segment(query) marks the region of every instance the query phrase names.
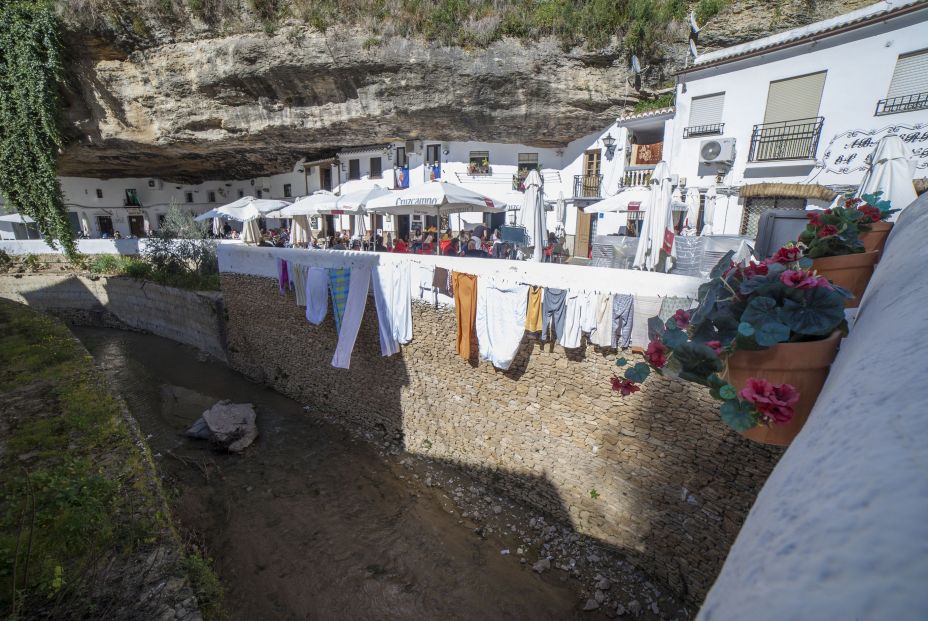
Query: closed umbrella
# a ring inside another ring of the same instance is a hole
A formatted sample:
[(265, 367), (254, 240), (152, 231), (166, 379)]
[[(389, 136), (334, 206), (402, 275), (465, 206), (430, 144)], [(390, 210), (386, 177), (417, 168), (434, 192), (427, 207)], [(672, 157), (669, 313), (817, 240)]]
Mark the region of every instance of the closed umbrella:
[(257, 219), (251, 219), (244, 222), (242, 236), (242, 241), (247, 244), (258, 244), (261, 239), (261, 233), (258, 224)]
[(713, 186), (708, 189), (706, 193), (703, 220), (703, 226), (701, 231), (701, 235), (713, 235), (714, 222), (716, 213), (717, 193), (716, 188)]
[(672, 193), (668, 167), (665, 161), (660, 161), (656, 166), (651, 178), (651, 193), (648, 210), (646, 211), (633, 265), (640, 269), (652, 271), (667, 267), (660, 265), (661, 252), (663, 248), (668, 256), (674, 256), (673, 241), (673, 230), (667, 227), (672, 226)]
[(529, 244), (533, 246), (533, 262), (544, 262), (545, 227), (544, 197), (541, 178), (537, 171), (531, 170), (524, 182), (525, 191), (524, 193), (522, 207), (519, 213), (518, 223), (524, 226), (529, 237)]
[(218, 237), (222, 235), (222, 227), (221, 218), (215, 216), (212, 220), (212, 232), (214, 236)]
[[(880, 140), (870, 158), (870, 167), (866, 173), (855, 196), (860, 196), (881, 192), (881, 199), (890, 201), (895, 209), (903, 209), (916, 200), (917, 196), (913, 185), (914, 163), (910, 158), (907, 148), (899, 136), (887, 135)], [(893, 214), (893, 220), (898, 214)]]
[(700, 202), (700, 193), (698, 189), (694, 187), (690, 187), (687, 191), (685, 199), (686, 209), (686, 218), (684, 224), (684, 235), (696, 235), (698, 221)]
[(354, 221), (355, 235), (357, 238), (362, 239), (366, 236), (367, 232), (366, 216), (361, 214), (356, 214), (354, 217)]
[(560, 192), (557, 200), (555, 218), (556, 224), (555, 228), (556, 234), (560, 240), (566, 233), (566, 202), (563, 195), (563, 192)]

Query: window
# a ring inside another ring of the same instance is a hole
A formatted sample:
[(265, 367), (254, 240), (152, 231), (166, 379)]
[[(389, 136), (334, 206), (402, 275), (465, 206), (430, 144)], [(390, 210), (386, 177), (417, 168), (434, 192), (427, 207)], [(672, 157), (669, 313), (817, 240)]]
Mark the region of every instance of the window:
[(256, 198), (260, 199), (263, 198), (263, 192), (261, 189), (257, 189), (256, 192)]
[(762, 213), (770, 209), (791, 209), (804, 210), (806, 206), (806, 200), (799, 198), (750, 197), (746, 199), (745, 207), (742, 215), (741, 234), (750, 237), (757, 237), (759, 221)]
[(469, 153), (468, 168), (468, 172), (473, 175), (485, 175), (490, 173), (489, 155), (489, 151), (472, 151)]
[(426, 157), (425, 164), (433, 166), (441, 164), (441, 144), (431, 144), (426, 146)]
[(812, 74), (771, 82), (769, 86), (764, 123), (776, 123), (817, 117), (819, 109), (826, 76), (826, 72)]
[(193, 192), (186, 192), (185, 195), (185, 202), (189, 203), (193, 203), (194, 201), (194, 197)]
[(159, 214), (157, 217), (158, 224), (158, 228), (159, 230), (163, 228), (166, 219), (166, 215), (164, 214)]
[(923, 109), (928, 109), (928, 49), (907, 54), (899, 55), (886, 98), (877, 103), (876, 115), (883, 115)]
[(284, 184), (283, 189), (284, 198), (285, 197), (292, 197), (292, 188), (291, 184)]
[(102, 199), (103, 197), (103, 193), (102, 189), (98, 188), (96, 190), (96, 196), (98, 199)]
[(244, 190), (240, 189), (238, 191), (238, 196), (239, 198), (243, 198), (244, 196)]
[(348, 165), (349, 163), (348, 178), (350, 180), (357, 180), (361, 178), (360, 165), (360, 159), (349, 159)]
[(408, 166), (408, 161), (405, 147), (397, 147), (395, 150), (395, 166), (402, 168)]
[(208, 202), (213, 203), (217, 202), (216, 199), (216, 195), (215, 191), (209, 191), (208, 194)]
[(539, 162), (537, 153), (518, 153), (518, 168), (519, 172), (533, 170), (539, 170)]
[(110, 216), (97, 216), (98, 229), (101, 237), (112, 237), (114, 234), (114, 229), (112, 219)]
[(125, 189), (125, 206), (141, 207), (141, 203), (139, 197), (138, 199), (137, 190), (133, 189)]
[(690, 137), (722, 134), (724, 126), (722, 123), (724, 102), (724, 93), (718, 93), (694, 98), (692, 99), (688, 126), (684, 130), (684, 137)]
[(374, 157), (370, 159), (370, 179), (378, 179), (382, 178), (382, 162), (380, 157)]

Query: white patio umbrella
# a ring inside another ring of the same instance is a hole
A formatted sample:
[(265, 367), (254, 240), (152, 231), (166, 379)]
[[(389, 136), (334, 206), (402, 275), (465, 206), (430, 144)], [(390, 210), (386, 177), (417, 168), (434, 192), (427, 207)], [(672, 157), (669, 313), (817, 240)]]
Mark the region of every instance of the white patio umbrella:
[[(651, 195), (648, 209), (645, 213), (644, 219), (633, 265), (641, 269), (652, 271), (664, 266), (660, 266), (661, 251), (668, 230), (668, 226), (672, 226), (672, 195), (669, 169), (665, 161), (661, 161), (656, 166), (651, 178)], [(675, 252), (671, 240), (669, 256), (674, 256)]]
[(347, 214), (355, 214), (362, 213), (366, 208), (369, 202), (375, 199), (390, 195), (391, 191), (376, 185), (374, 187), (346, 194), (338, 197), (335, 203), (335, 209)]
[(277, 210), (267, 214), (268, 217), (285, 218), (292, 218), (295, 216), (311, 216), (320, 215), (325, 210), (330, 209), (334, 209), (338, 197), (327, 191), (321, 190), (309, 195), (298, 199), (291, 204), (288, 204)]
[(244, 221), (242, 236), (241, 238), (244, 243), (249, 244), (258, 244), (261, 239), (261, 234), (256, 217), (248, 220)]
[[(870, 167), (866, 173), (856, 193), (857, 197), (882, 191), (881, 199), (890, 201), (895, 209), (903, 209), (916, 200), (917, 196), (913, 185), (914, 164), (905, 145), (899, 136), (887, 135), (880, 140), (870, 158)], [(893, 219), (899, 214), (893, 214)]]
[(627, 211), (630, 203), (638, 203), (638, 209), (645, 212), (648, 208), (651, 197), (651, 189), (643, 186), (636, 186), (624, 189), (615, 195), (589, 205), (584, 208), (584, 213), (603, 213)]
[(367, 216), (359, 213), (353, 216), (354, 220), (355, 237), (359, 239), (363, 239), (366, 235), (368, 231), (366, 222)]
[(560, 238), (564, 236), (566, 232), (566, 202), (563, 195), (563, 192), (559, 192), (555, 210), (555, 219), (556, 223), (555, 227), (556, 235)]
[(36, 222), (31, 217), (17, 213), (13, 214), (0, 216), (0, 221), (7, 222), (23, 224), (30, 224)]
[(685, 199), (685, 203), (687, 208), (686, 213), (686, 218), (684, 224), (684, 234), (689, 235), (696, 235), (698, 221), (700, 202), (700, 193), (698, 189), (694, 187), (690, 187), (687, 191)]
[(522, 206), (519, 215), (518, 223), (526, 228), (529, 239), (529, 244), (533, 246), (533, 254), (532, 261), (537, 262), (544, 262), (544, 247), (546, 242), (545, 229), (544, 195), (541, 178), (536, 170), (531, 170), (524, 181), (525, 189)]
[(296, 215), (291, 218), (290, 237), (290, 242), (292, 246), (297, 247), (306, 245), (310, 243), (312, 238), (310, 228), (309, 217), (305, 215)]
[(256, 199), (250, 196), (245, 196), (233, 202), (208, 211), (194, 219), (200, 221), (215, 217), (244, 221), (261, 217), (277, 217), (268, 214), (289, 205), (287, 201), (267, 199)]
[(212, 232), (214, 236), (218, 237), (222, 235), (222, 227), (221, 218), (215, 216), (212, 220)]
[(700, 235), (713, 235), (713, 231), (716, 208), (717, 196), (716, 188), (713, 186), (708, 189), (706, 193), (703, 220), (703, 227)]

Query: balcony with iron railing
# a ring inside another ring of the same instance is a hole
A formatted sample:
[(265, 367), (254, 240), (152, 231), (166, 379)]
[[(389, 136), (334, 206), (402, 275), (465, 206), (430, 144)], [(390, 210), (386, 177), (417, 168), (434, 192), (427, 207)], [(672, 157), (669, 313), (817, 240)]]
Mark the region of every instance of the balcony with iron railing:
[(573, 198), (588, 198), (593, 199), (602, 197), (602, 187), (603, 175), (574, 175), (573, 194)]
[(875, 112), (875, 116), (879, 116), (919, 110), (928, 109), (928, 92), (912, 94), (885, 99), (878, 101)]
[(748, 162), (763, 162), (793, 160), (811, 160), (815, 158), (824, 119), (820, 117), (801, 119), (754, 125), (748, 157)]
[(717, 135), (723, 134), (724, 130), (724, 123), (719, 123), (717, 124), (711, 124), (695, 126), (685, 127), (683, 133), (683, 138), (699, 137)]

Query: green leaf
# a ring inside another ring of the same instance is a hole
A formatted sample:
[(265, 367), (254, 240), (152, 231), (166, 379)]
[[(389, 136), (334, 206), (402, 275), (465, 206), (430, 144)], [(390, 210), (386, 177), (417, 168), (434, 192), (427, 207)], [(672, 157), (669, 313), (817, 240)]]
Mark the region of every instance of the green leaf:
[(749, 323), (741, 321), (738, 326), (738, 335), (745, 337), (750, 337), (754, 335), (755, 331), (754, 327)]
[[(741, 322), (746, 322), (757, 328), (767, 323), (779, 321), (778, 312), (779, 311), (777, 301), (771, 297), (759, 296), (750, 300), (741, 317)], [(751, 336), (747, 334), (744, 336)]]
[(788, 326), (776, 321), (763, 324), (760, 328), (756, 330), (754, 337), (759, 346), (770, 347), (779, 343), (788, 341), (790, 337), (790, 330)]
[(735, 387), (730, 384), (726, 384), (719, 389), (719, 394), (721, 398), (725, 400), (729, 400), (734, 399), (737, 395), (737, 391)]
[(666, 329), (662, 320), (657, 316), (648, 319), (647, 326), (648, 324), (648, 337), (652, 340), (658, 336), (662, 336)]
[(794, 332), (802, 335), (815, 336), (827, 336), (839, 326), (844, 319), (844, 296), (837, 291), (828, 289), (823, 286), (808, 290), (808, 294), (799, 300), (785, 299), (780, 314), (782, 321)]
[(743, 402), (736, 399), (724, 401), (720, 409), (720, 413), (722, 420), (734, 430), (740, 432), (749, 430), (757, 425), (757, 418), (753, 406), (748, 402)]
[(721, 361), (712, 349), (701, 343), (687, 342), (675, 349), (664, 370), (665, 374), (679, 377), (685, 380), (709, 386), (709, 377), (722, 370), (723, 366)]
[(731, 267), (731, 261), (735, 254), (733, 250), (729, 250), (715, 265), (710, 273), (710, 278), (713, 279), (719, 278)]
[(625, 370), (624, 377), (627, 379), (636, 383), (643, 383), (649, 375), (651, 370), (650, 366), (646, 363), (640, 362)]
[(806, 270), (812, 269), (813, 260), (809, 258), (804, 256), (798, 262), (800, 268)]
[(675, 349), (688, 341), (688, 335), (680, 329), (676, 328), (671, 330), (667, 330), (663, 335), (662, 340), (665, 345), (671, 349)]
[(627, 359), (624, 357), (618, 357), (615, 362), (616, 366), (622, 366), (626, 364), (627, 364)]

